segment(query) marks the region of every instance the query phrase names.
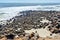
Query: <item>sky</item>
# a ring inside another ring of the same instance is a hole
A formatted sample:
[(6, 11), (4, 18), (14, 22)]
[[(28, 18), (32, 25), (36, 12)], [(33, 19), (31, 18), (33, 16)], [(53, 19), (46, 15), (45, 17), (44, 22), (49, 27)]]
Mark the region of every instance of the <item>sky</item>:
[(0, 3), (60, 3), (60, 0), (0, 0)]

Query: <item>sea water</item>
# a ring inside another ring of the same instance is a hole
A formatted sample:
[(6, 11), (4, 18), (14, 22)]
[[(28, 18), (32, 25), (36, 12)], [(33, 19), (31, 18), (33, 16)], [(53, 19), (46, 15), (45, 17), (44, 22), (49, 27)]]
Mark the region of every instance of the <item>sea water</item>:
[(52, 10), (56, 11), (60, 11), (60, 3), (0, 3), (0, 21), (4, 20), (8, 20), (18, 15), (19, 12), (29, 10), (37, 10), (48, 11)]

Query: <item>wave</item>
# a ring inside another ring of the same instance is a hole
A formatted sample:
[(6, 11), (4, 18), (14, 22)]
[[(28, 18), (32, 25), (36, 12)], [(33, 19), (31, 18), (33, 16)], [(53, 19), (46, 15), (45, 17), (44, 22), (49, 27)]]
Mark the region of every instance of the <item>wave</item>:
[(52, 5), (47, 6), (43, 6), (40, 5), (36, 6), (26, 6), (16, 7), (12, 7), (0, 8), (0, 14), (4, 14), (2, 15), (0, 15), (0, 21), (3, 20), (8, 20), (18, 15), (19, 12), (29, 10), (37, 10), (48, 11), (52, 10), (56, 11), (60, 11), (60, 5), (54, 5), (50, 6)]

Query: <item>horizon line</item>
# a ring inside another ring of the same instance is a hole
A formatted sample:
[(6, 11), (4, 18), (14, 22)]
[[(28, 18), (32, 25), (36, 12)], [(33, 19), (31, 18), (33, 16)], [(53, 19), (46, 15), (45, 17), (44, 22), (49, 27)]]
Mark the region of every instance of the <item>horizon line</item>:
[[(0, 2), (1, 3), (7, 3), (5, 2)], [(13, 3), (12, 1), (11, 3)], [(16, 1), (15, 3), (17, 3)], [(52, 4), (51, 2), (50, 4)], [(10, 3), (10, 2), (9, 1), (9, 3)]]

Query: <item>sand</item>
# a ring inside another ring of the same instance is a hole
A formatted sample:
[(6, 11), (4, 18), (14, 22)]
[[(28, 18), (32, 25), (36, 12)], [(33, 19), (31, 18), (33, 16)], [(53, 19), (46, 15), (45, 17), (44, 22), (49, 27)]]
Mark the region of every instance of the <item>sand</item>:
[(37, 33), (38, 33), (40, 37), (45, 37), (50, 36), (51, 32), (46, 30), (47, 29), (40, 28), (42, 29), (37, 29), (25, 30), (26, 33), (31, 33), (37, 31)]

